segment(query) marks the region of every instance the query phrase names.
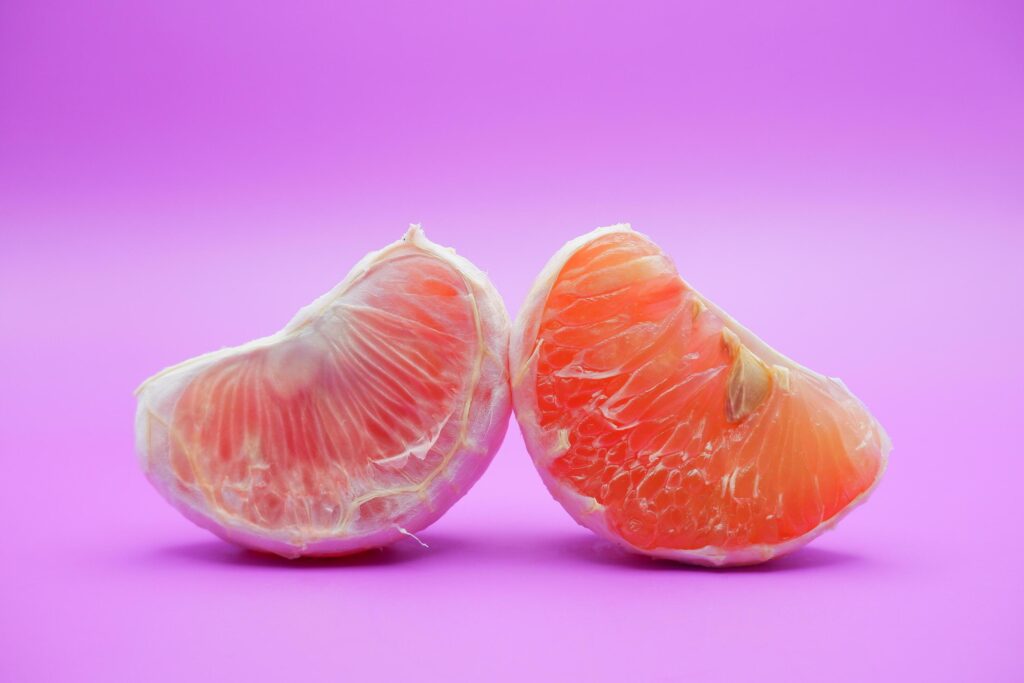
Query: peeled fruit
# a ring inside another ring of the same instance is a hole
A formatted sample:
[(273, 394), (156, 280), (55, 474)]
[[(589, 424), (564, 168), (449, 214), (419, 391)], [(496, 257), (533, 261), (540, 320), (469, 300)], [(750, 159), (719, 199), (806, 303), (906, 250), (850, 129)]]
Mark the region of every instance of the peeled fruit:
[(507, 352), (509, 321), (502, 301), (484, 274), (467, 260), (429, 241), (416, 225), (401, 240), (363, 258), (339, 285), (303, 309), (280, 332), (268, 337), (185, 361), (150, 378), (139, 388), (136, 427), (137, 448), (145, 473), (162, 495), (191, 520), (236, 544), (285, 556), (344, 554), (381, 546), (422, 529), (440, 517), (480, 477), (504, 437), (510, 412)]
[(637, 552), (696, 564), (727, 565), (758, 563), (795, 549), (829, 528), (870, 493), (882, 475), (891, 445), (882, 427), (839, 380), (822, 376), (779, 354), (686, 284), (670, 260), (652, 241), (624, 225), (595, 230), (566, 244), (543, 269), (513, 326), (510, 353), (514, 408), (529, 451), (549, 491), (580, 524)]

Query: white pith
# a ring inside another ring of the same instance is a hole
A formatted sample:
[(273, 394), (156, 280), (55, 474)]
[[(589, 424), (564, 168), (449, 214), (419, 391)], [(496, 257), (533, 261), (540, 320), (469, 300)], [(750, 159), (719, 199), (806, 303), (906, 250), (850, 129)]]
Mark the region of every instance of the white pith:
[[(548, 467), (569, 447), (562, 434), (546, 434), (539, 429), (536, 411), (536, 356), (539, 346), (535, 344), (542, 314), (550, 292), (567, 261), (580, 249), (594, 240), (611, 233), (633, 231), (626, 223), (596, 229), (569, 241), (553, 255), (536, 279), (513, 324), (510, 344), (509, 363), (515, 412), (529, 452), (548, 490), (579, 524), (633, 552), (689, 563), (712, 566), (754, 564), (791, 552), (834, 526), (854, 508), (865, 500), (876, 487), (886, 469), (890, 444), (879, 424), (883, 441), (882, 460), (876, 477), (870, 486), (836, 514), (801, 536), (773, 545), (755, 545), (738, 549), (727, 549), (710, 546), (690, 549), (664, 548), (644, 549), (635, 547), (609, 528), (606, 519), (606, 508), (592, 497), (581, 495), (551, 475)], [(792, 370), (836, 382), (802, 366), (772, 348), (687, 284), (700, 301), (732, 331), (746, 347), (772, 368), (772, 372), (785, 381), (785, 372)]]

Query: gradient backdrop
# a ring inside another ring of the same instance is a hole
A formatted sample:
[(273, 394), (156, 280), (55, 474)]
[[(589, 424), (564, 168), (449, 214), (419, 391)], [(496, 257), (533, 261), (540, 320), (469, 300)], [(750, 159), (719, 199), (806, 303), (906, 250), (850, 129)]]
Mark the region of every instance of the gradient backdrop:
[[(395, 680), (656, 681), (1024, 681), (1022, 482), (1024, 182), (1024, 4), (1013, 2), (442, 3), (410, 2), (62, 2), (3, 0), (0, 10), (0, 677), (5, 681)], [(759, 569), (709, 572), (621, 555), (576, 526), (539, 484), (515, 424), (488, 474), (423, 539), (344, 561), (287, 563), (237, 550), (186, 522), (149, 488), (133, 455), (133, 387), (166, 364), (275, 331), (301, 306), (332, 286), (362, 254), (398, 238), (413, 220), (489, 272), (514, 314), (541, 265), (565, 240), (597, 226), (626, 220), (664, 246), (688, 280), (779, 349), (813, 368), (842, 377), (886, 425), (896, 444), (889, 471), (870, 503), (808, 549)]]

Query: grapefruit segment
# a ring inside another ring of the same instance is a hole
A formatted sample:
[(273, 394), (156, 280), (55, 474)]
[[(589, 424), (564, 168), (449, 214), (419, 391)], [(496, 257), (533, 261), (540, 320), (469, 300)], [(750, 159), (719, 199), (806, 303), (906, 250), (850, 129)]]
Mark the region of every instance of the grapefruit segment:
[(538, 278), (513, 327), (510, 356), (515, 411), (530, 453), (548, 488), (579, 523), (636, 551), (700, 564), (721, 565), (760, 562), (797, 548), (831, 525), (868, 494), (882, 475), (890, 446), (884, 430), (840, 381), (819, 375), (780, 355), (694, 290), (679, 276), (672, 262), (652, 241), (624, 226), (612, 226), (573, 240), (555, 255)]
[(302, 310), (282, 331), (270, 337), (187, 361), (150, 378), (138, 390), (137, 441), (143, 468), (158, 490), (190, 518), (230, 541), (287, 556), (344, 554), (382, 545), (419, 530), (438, 518), (482, 473), (504, 436), (510, 411), (507, 366), (508, 319), (502, 301), (485, 276), (465, 259), (431, 243), (415, 225), (402, 240), (366, 257), (337, 288)]

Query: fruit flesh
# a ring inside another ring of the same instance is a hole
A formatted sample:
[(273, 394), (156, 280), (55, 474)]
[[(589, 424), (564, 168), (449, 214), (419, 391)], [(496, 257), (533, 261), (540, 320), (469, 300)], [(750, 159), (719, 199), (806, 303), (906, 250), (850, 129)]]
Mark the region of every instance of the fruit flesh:
[(405, 240), (374, 256), (337, 289), (300, 313), (282, 333), (258, 342), (183, 364), (152, 379), (140, 392), (140, 450), (147, 473), (161, 491), (189, 517), (231, 540), (286, 555), (342, 553), (377, 545), (418, 530), (441, 514), (480, 475), (503, 436), (509, 410), (505, 348), (508, 324), (500, 301), (481, 273), (412, 230)]
[(795, 546), (837, 518), (874, 485), (882, 471), (888, 443), (883, 431), (860, 403), (839, 382), (806, 370), (776, 353), (707, 302), (680, 278), (671, 262), (651, 241), (627, 229), (610, 229), (583, 240), (549, 266), (548, 278), (517, 322), (511, 363), (517, 368), (516, 407), (530, 449), (550, 489), (580, 521), (640, 551), (715, 564), (760, 561)]

